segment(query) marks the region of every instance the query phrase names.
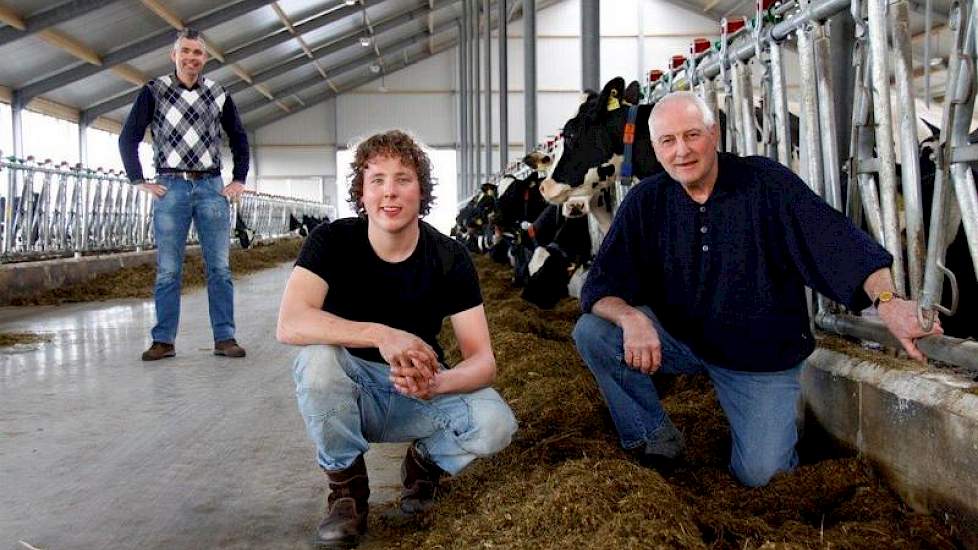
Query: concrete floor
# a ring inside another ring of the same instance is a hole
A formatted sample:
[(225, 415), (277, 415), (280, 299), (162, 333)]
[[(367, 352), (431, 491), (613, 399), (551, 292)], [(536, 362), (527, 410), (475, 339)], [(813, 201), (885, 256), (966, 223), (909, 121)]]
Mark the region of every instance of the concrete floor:
[[(125, 300), (58, 307), (0, 308), (0, 332), (28, 331), (48, 334), (52, 342), (25, 347), (0, 349), (0, 549), (43, 548), (306, 548), (322, 513), (325, 484), (295, 405), (290, 364), (296, 350), (273, 340), (278, 304), (290, 266), (282, 266), (235, 281), (237, 337), (249, 354), (244, 360), (214, 357), (204, 289), (184, 295), (176, 358), (143, 364), (138, 357), (148, 344), (155, 311), (151, 300)], [(367, 454), (374, 503), (392, 500), (399, 489), (399, 467), (405, 445), (377, 445)]]

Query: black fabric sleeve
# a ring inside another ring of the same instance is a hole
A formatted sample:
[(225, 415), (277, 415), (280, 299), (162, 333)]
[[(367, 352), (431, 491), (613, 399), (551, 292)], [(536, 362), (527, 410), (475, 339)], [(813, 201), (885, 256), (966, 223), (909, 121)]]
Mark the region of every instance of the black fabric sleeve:
[(638, 189), (633, 189), (626, 197), (619, 209), (602, 243), (589, 271), (581, 292), (580, 304), (583, 313), (589, 313), (595, 303), (605, 296), (612, 296), (620, 298), (631, 305), (637, 305), (641, 288), (640, 245), (647, 236), (643, 234), (643, 228)]
[(796, 175), (777, 164), (775, 181), (780, 193), (779, 214), (784, 227), (785, 246), (795, 268), (807, 285), (822, 294), (854, 311), (864, 309), (870, 305), (870, 300), (862, 288), (866, 278), (878, 269), (891, 266), (893, 259), (891, 254), (842, 214), (819, 197)]
[(234, 181), (245, 182), (249, 168), (250, 154), (247, 135), (244, 129), (235, 104), (230, 94), (228, 92), (221, 114), (221, 125), (228, 137), (233, 161), (232, 177)]
[(126, 120), (120, 135), (118, 143), (121, 157), (124, 167), (130, 182), (143, 180), (144, 176), (139, 159), (138, 152), (139, 143), (143, 140), (147, 128), (151, 122), (156, 105), (155, 99), (148, 85), (144, 85), (141, 90)]
[(447, 276), (446, 315), (453, 315), (479, 305), (483, 302), (478, 276), (472, 260), (467, 251), (458, 243), (452, 242), (454, 250), (454, 260)]
[(336, 252), (331, 249), (331, 232), (329, 223), (321, 223), (306, 237), (294, 266), (302, 267), (317, 275), (325, 282), (329, 284), (331, 272), (330, 267), (332, 262), (329, 260), (336, 257)]

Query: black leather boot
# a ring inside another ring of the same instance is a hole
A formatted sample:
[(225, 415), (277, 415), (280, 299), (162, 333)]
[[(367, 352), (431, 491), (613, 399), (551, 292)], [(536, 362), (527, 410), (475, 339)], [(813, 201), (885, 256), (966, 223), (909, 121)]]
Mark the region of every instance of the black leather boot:
[(362, 454), (348, 469), (326, 472), (329, 482), (330, 493), (327, 498), (327, 515), (318, 526), (316, 543), (319, 548), (352, 548), (358, 545), (361, 537), (366, 531), (367, 525), (369, 489), (368, 478), (364, 460)]

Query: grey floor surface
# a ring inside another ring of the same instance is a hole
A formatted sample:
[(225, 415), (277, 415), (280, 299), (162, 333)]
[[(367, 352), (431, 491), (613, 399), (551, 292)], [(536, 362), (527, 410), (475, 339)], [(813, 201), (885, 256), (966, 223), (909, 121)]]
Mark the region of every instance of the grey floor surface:
[[(237, 337), (249, 354), (244, 360), (214, 357), (204, 289), (184, 294), (176, 358), (150, 363), (139, 361), (155, 317), (152, 300), (123, 300), (56, 307), (0, 308), (0, 332), (31, 331), (51, 336), (49, 343), (0, 349), (0, 549), (219, 548), (306, 548), (323, 509), (324, 483), (295, 404), (290, 364), (296, 349), (275, 342), (274, 329), (279, 301), (290, 267), (283, 266), (235, 280)], [(367, 455), (375, 504), (397, 496), (399, 468), (405, 445), (375, 445)]]

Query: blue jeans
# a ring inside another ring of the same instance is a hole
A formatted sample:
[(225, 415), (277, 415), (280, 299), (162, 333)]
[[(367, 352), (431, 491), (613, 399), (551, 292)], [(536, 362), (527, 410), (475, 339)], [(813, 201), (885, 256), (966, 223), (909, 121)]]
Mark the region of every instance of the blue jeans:
[(235, 331), (232, 277), (229, 265), (230, 227), (230, 210), (227, 198), (220, 194), (224, 184), (219, 176), (191, 181), (162, 174), (157, 180), (168, 189), (163, 197), (153, 201), (153, 228), (157, 251), (157, 271), (154, 292), (157, 322), (151, 333), (154, 342), (173, 343), (176, 337), (180, 313), (180, 297), (182, 270), (188, 232), (192, 221), (196, 228), (206, 269), (209, 312), (214, 341), (233, 339)]
[(310, 345), (301, 350), (294, 363), (294, 377), (299, 410), (306, 424), (308, 435), (316, 445), (318, 465), (328, 471), (347, 469), (368, 447), (368, 442), (413, 442), (420, 452), (450, 474), (456, 474), (476, 458), (492, 455), (508, 445), (517, 428), (516, 421), (509, 407), (495, 390), (487, 387), (470, 393), (441, 395), (426, 401), (399, 394), (389, 380), (389, 368), (386, 364), (372, 362), (353, 356), (343, 347), (328, 345)]
[[(667, 333), (649, 308), (639, 307), (653, 322), (660, 338), (662, 359), (659, 372), (674, 374), (692, 374), (706, 372), (713, 383), (718, 400), (729, 421), (732, 435), (731, 471), (740, 482), (749, 486), (764, 486), (776, 472), (793, 470), (799, 462), (796, 451), (798, 408), (800, 396), (799, 373), (804, 363), (782, 372), (748, 372), (731, 370), (710, 364), (698, 357), (684, 344)], [(654, 441), (658, 430), (666, 417), (651, 377), (629, 367), (623, 360), (623, 337), (621, 328), (593, 314), (585, 314), (577, 322), (573, 335), (578, 350), (592, 373), (609, 408), (623, 447), (629, 449)]]

